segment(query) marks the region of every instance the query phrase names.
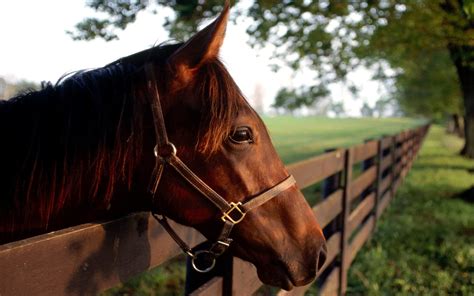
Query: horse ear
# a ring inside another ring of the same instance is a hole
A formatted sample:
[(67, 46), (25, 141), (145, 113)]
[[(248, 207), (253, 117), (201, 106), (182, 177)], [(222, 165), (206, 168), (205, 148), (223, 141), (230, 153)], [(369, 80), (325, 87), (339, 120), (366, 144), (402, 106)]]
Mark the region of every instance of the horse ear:
[(195, 69), (198, 69), (200, 65), (209, 60), (217, 58), (219, 51), (224, 39), (229, 13), (229, 1), (226, 0), (224, 8), (219, 17), (206, 27), (197, 33), (173, 53), (168, 60), (171, 66), (177, 71), (180, 76), (185, 79), (191, 75)]

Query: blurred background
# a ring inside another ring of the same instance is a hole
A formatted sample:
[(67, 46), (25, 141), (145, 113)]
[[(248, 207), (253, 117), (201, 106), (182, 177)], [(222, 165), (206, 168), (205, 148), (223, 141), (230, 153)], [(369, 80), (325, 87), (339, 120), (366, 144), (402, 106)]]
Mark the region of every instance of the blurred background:
[[(232, 10), (232, 22), (229, 26), (221, 57), (250, 102), (259, 112), (268, 114), (319, 115), (335, 117), (350, 116), (399, 116), (409, 111), (394, 100), (393, 86), (396, 67), (370, 56), (371, 50), (359, 54), (356, 37), (351, 26), (361, 20), (356, 13), (321, 2), (317, 11), (303, 11), (305, 4), (280, 4), (275, 7), (273, 1), (237, 1)], [(18, 91), (46, 81), (56, 82), (61, 76), (77, 70), (100, 67), (119, 58), (170, 40), (186, 40), (194, 31), (208, 23), (217, 15), (223, 1), (164, 1), (50, 1), (31, 1), (26, 3), (11, 1), (2, 4), (0, 25), (5, 46), (0, 49), (0, 76), (7, 85), (0, 94), (0, 98), (8, 98)]]

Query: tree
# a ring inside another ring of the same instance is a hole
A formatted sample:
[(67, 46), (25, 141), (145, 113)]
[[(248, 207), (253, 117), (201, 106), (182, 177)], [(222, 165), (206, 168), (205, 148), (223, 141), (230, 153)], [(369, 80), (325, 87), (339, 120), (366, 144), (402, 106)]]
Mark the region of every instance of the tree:
[(178, 40), (184, 40), (189, 38), (192, 34), (196, 32), (199, 24), (204, 20), (217, 16), (222, 10), (224, 1), (218, 0), (196, 1), (198, 0), (157, 0), (153, 1), (133, 0), (87, 0), (86, 5), (102, 14), (102, 17), (90, 17), (85, 19), (76, 25), (76, 31), (66, 31), (76, 40), (90, 40), (98, 37), (108, 41), (118, 39), (117, 30), (122, 30), (135, 21), (138, 13), (152, 6), (151, 13), (156, 13), (160, 9), (170, 8), (175, 12), (174, 16), (166, 17), (164, 26), (170, 33), (170, 35)]
[(263, 96), (264, 96), (263, 89), (262, 85), (259, 83), (258, 82), (255, 86), (254, 92), (251, 99), (251, 104), (255, 110), (258, 114), (262, 114), (264, 113)]
[(335, 116), (337, 117), (341, 117), (345, 115), (345, 108), (343, 102), (332, 102), (330, 105), (329, 110), (334, 113)]
[[(403, 110), (408, 114), (419, 114), (426, 115), (434, 119), (445, 117), (449, 114), (459, 114), (464, 112), (465, 118), (464, 126), (466, 137), (465, 145), (461, 153), (474, 159), (474, 22), (473, 18), (474, 6), (474, 0), (438, 0), (430, 1), (423, 1), (398, 1), (394, 7), (403, 13), (389, 13), (385, 19), (385, 25), (376, 27), (370, 36), (367, 48), (372, 50), (360, 50), (362, 58), (388, 61), (392, 68), (398, 71), (394, 78), (393, 95)], [(374, 20), (383, 20), (374, 16)]]
[(284, 88), (280, 89), (276, 96), (275, 101), (272, 105), (273, 108), (277, 109), (282, 109), (290, 111), (290, 113), (304, 106), (314, 106), (318, 99), (326, 97), (329, 93), (328, 89), (323, 89), (313, 86), (309, 87), (304, 87), (297, 89), (292, 89)]
[(0, 78), (0, 100), (6, 100), (10, 98), (26, 92), (35, 91), (33, 90), (38, 90), (41, 88), (37, 83), (25, 80), (20, 80), (16, 82), (11, 82), (1, 77)]
[(365, 117), (374, 117), (374, 109), (369, 106), (367, 102), (364, 102), (362, 107), (360, 111), (362, 116)]
[[(249, 7), (236, 9), (235, 17), (244, 16), (252, 18), (254, 22), (247, 30), (251, 38), (251, 45), (262, 46), (269, 42), (275, 45), (274, 55), (280, 58), (296, 70), (308, 67), (314, 70), (316, 81), (312, 88), (317, 90), (315, 94), (327, 92), (327, 85), (331, 82), (344, 80), (348, 72), (361, 65), (375, 66), (385, 60), (390, 65), (398, 53), (414, 62), (428, 52), (444, 49), (448, 51), (451, 62), (455, 67), (465, 112), (465, 125), (466, 143), (462, 153), (474, 159), (474, 0), (363, 0), (281, 1), (262, 0), (253, 2)], [(113, 28), (123, 28), (135, 19), (137, 12), (147, 7), (150, 2), (117, 0), (92, 0), (87, 4), (98, 11), (106, 13), (109, 17), (102, 19), (88, 19), (78, 25), (79, 33), (74, 37), (84, 39), (100, 36), (106, 39), (115, 38)], [(176, 13), (175, 17), (167, 18), (165, 25), (173, 37), (181, 38), (194, 30), (201, 20), (216, 15), (222, 6), (222, 1), (188, 1), (176, 0), (172, 1), (156, 0), (158, 9), (170, 6)], [(393, 68), (405, 66), (397, 63)]]
[(427, 53), (426, 55), (419, 57), (417, 64), (411, 63), (403, 65), (403, 71), (397, 75), (392, 92), (393, 98), (397, 100), (404, 113), (408, 115), (423, 115), (431, 118), (435, 120), (440, 120), (445, 118), (451, 114), (463, 114), (462, 96), (460, 90), (456, 70), (451, 61), (447, 50), (443, 50), (435, 53)]

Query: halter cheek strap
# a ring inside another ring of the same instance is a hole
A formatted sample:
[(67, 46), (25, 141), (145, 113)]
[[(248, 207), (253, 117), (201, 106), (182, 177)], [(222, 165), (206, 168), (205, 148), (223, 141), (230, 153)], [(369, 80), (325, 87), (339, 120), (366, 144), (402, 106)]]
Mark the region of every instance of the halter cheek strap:
[(177, 155), (177, 149), (168, 139), (160, 101), (158, 89), (155, 83), (154, 69), (152, 64), (145, 65), (149, 91), (153, 94), (149, 98), (153, 115), (156, 138), (156, 145), (154, 150), (156, 161), (149, 187), (149, 189), (154, 199), (164, 168), (169, 166), (176, 171), (189, 184), (217, 207), (222, 213), (221, 219), (223, 223), (222, 229), (217, 239), (208, 250), (193, 251), (177, 234), (171, 227), (168, 222), (166, 217), (156, 212), (156, 208), (152, 210), (153, 217), (159, 222), (175, 241), (183, 251), (186, 254), (192, 258), (192, 264), (195, 270), (199, 272), (208, 272), (214, 267), (216, 258), (226, 251), (232, 241), (230, 234), (234, 226), (242, 221), (247, 213), (253, 209), (262, 205), (295, 184), (295, 179), (290, 175), (284, 180), (255, 197), (244, 203), (238, 202), (229, 202), (211, 188), (190, 169)]

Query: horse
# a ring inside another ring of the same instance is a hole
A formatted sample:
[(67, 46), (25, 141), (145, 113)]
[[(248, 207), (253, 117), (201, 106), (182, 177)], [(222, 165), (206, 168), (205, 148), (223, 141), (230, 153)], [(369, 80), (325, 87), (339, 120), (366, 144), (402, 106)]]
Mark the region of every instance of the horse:
[[(199, 254), (214, 258), (226, 251), (255, 265), (261, 282), (288, 290), (311, 283), (324, 263), (326, 254), (325, 240), (315, 216), (275, 151), (263, 121), (251, 107), (218, 57), (225, 34), (230, 7), (227, 3), (222, 12), (215, 20), (184, 43), (162, 44), (120, 59), (101, 68), (79, 72), (61, 79), (54, 85), (48, 83), (39, 91), (29, 92), (0, 103), (0, 244), (83, 223), (118, 217), (137, 211), (151, 211), (186, 252), (195, 259)], [(196, 229), (213, 243), (211, 248), (198, 253), (183, 244), (166, 222), (166, 217)]]

